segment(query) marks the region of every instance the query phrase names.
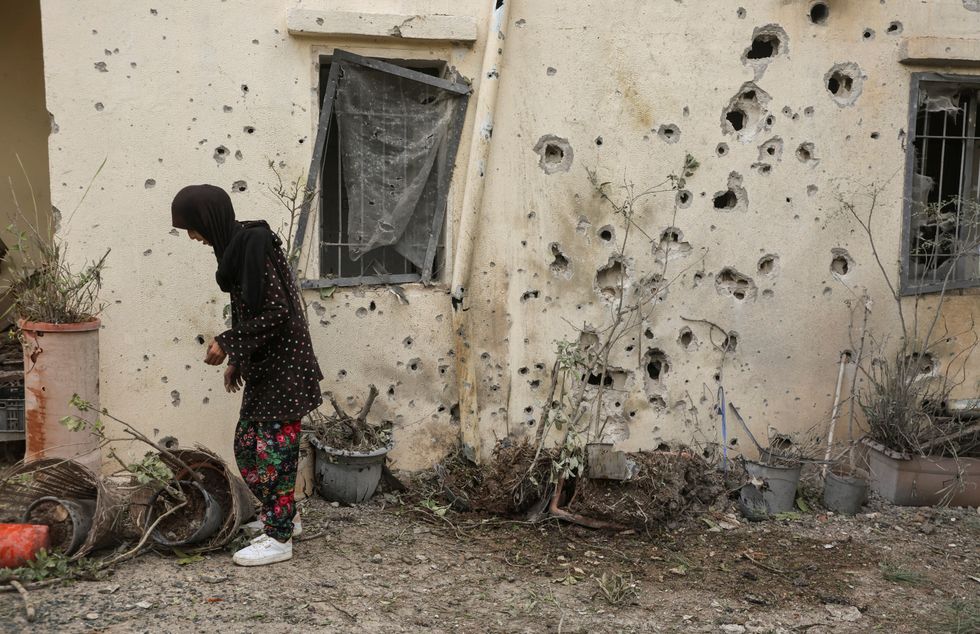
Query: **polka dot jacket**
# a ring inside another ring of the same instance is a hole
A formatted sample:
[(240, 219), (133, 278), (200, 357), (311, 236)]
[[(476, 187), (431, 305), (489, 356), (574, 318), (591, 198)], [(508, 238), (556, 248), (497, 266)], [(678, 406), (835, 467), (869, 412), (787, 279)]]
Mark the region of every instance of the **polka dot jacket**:
[(263, 302), (259, 310), (249, 309), (238, 287), (231, 292), (232, 328), (215, 338), (228, 356), (228, 363), (239, 367), (245, 383), (240, 416), (243, 421), (295, 421), (323, 404), (319, 384), (323, 377), (313, 350), (308, 324), (294, 279), (281, 248), (276, 247), (266, 258)]

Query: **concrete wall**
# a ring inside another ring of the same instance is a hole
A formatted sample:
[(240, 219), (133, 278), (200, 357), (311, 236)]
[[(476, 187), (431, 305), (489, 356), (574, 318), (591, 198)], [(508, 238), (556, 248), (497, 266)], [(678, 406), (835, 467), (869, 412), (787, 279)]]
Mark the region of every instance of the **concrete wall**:
[[(534, 3), (512, 0), (484, 203), (466, 304), (473, 327), (468, 341), (477, 363), (480, 430), (487, 448), (504, 435), (530, 432), (545, 398), (556, 339), (577, 337), (576, 326), (604, 327), (610, 311), (594, 284), (615, 246), (598, 235), (609, 224), (621, 241), (623, 225), (588, 184), (586, 168), (597, 170), (604, 180), (645, 188), (661, 182), (690, 154), (702, 164), (687, 183), (691, 204), (675, 211), (673, 191), (648, 198), (639, 208), (626, 266), (630, 289), (660, 267), (648, 239), (674, 225), (691, 249), (668, 263), (668, 298), (614, 352), (612, 363), (624, 372), (624, 389), (611, 412), (615, 439), (626, 449), (653, 448), (664, 442), (717, 439), (712, 403), (722, 383), (756, 430), (802, 431), (828, 418), (841, 350), (848, 347), (848, 300), (866, 288), (876, 300), (873, 325), (884, 333), (896, 323), (870, 252), (836, 203), (837, 192), (862, 192), (873, 181), (885, 186), (875, 227), (883, 261), (897, 271), (910, 68), (897, 62), (903, 36), (975, 37), (980, 16), (960, 0), (874, 3), (831, 1), (826, 24), (810, 23), (807, 3), (761, 0), (737, 4), (711, 1)], [(48, 106), (61, 130), (50, 139), (52, 196), (56, 206), (76, 198), (104, 158), (108, 161), (87, 201), (63, 234), (79, 258), (113, 247), (106, 279), (107, 310), (102, 342), (102, 399), (113, 412), (152, 432), (208, 445), (227, 455), (238, 403), (221, 391), (220, 371), (203, 367), (204, 341), (221, 330), (224, 299), (214, 284), (211, 253), (169, 231), (169, 201), (188, 183), (246, 181), (248, 190), (231, 194), (240, 216), (283, 220), (267, 190), (272, 159), (290, 176), (306, 171), (315, 127), (316, 55), (339, 46), (367, 56), (446, 59), (478, 86), (489, 2), (391, 0), (369, 3), (372, 13), (448, 13), (476, 18), (481, 35), (475, 46), (388, 38), (295, 37), (285, 31), (289, 8), (367, 11), (368, 3), (355, 1), (155, 3), (114, 0), (84, 7), (48, 0), (43, 5)], [(452, 309), (445, 287), (406, 286), (408, 306), (383, 288), (338, 291), (329, 298), (309, 295), (313, 335), (325, 373), (324, 389), (359, 400), (372, 382), (382, 390), (376, 413), (396, 419), (397, 467), (424, 468), (452, 445), (459, 430), (450, 413), (459, 399), (454, 375)], [(723, 110), (749, 80), (768, 95), (771, 122), (752, 136), (725, 132)], [(837, 64), (855, 63), (865, 79), (855, 103), (839, 106), (825, 89), (825, 75)], [(569, 170), (545, 173), (533, 148), (545, 134), (566, 138), (574, 153)], [(757, 27), (780, 28), (783, 50), (765, 67), (742, 61)], [(717, 276), (727, 266), (752, 279), (752, 289), (742, 301), (718, 289)], [(738, 334), (738, 349), (724, 356), (708, 342), (708, 327), (682, 318), (710, 321)], [(670, 371), (648, 386), (642, 355), (652, 347), (667, 355)], [(460, 176), (453, 185), (447, 243), (453, 253), (463, 184)], [(846, 276), (831, 275), (834, 249), (846, 249), (851, 260)], [(730, 186), (737, 196), (734, 210), (716, 210), (711, 200)], [(778, 136), (782, 157), (760, 155), (760, 145)], [(457, 165), (464, 166), (473, 122), (467, 124)], [(554, 270), (553, 242), (568, 261), (567, 271)], [(683, 348), (677, 339), (683, 327), (691, 327), (696, 343)], [(814, 160), (799, 161), (796, 150), (807, 142)], [(974, 298), (964, 297), (957, 310), (970, 314)], [(213, 158), (218, 145), (230, 150), (222, 163)], [(758, 267), (766, 255), (774, 256), (772, 269)]]
[[(18, 239), (6, 229), (14, 223), (19, 231), (29, 231), (29, 225), (41, 230), (45, 236), (50, 235), (51, 211), (49, 191), (47, 139), (52, 126), (45, 108), (45, 93), (40, 8), (38, 1), (0, 2), (0, 89), (4, 97), (0, 101), (0, 237), (8, 247), (14, 247)], [(6, 266), (0, 274), (0, 285), (6, 285)], [(0, 312), (7, 311), (7, 303), (0, 299)], [(13, 263), (21, 260), (15, 253), (10, 253)]]

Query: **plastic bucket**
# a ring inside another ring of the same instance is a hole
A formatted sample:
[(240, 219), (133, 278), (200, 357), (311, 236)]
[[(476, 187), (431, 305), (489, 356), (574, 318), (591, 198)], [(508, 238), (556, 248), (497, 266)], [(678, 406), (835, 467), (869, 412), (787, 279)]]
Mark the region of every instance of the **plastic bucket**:
[[(223, 518), (220, 505), (206, 489), (196, 482), (192, 481), (180, 481), (178, 485), (185, 495), (191, 498), (196, 497), (198, 501), (203, 503), (205, 511), (203, 518), (195, 530), (185, 537), (176, 539), (168, 538), (161, 530), (159, 526), (153, 532), (152, 537), (157, 543), (167, 546), (182, 546), (191, 545), (206, 540), (218, 531), (222, 524)], [(150, 511), (147, 515), (147, 528), (153, 524), (157, 516), (156, 504), (161, 496), (167, 490), (161, 489), (152, 496), (149, 502)]]
[(387, 453), (391, 450), (391, 446), (382, 448), (369, 452), (355, 452), (339, 450), (323, 445), (314, 436), (309, 439), (316, 450), (315, 469), (317, 489), (321, 496), (330, 501), (346, 504), (355, 504), (363, 502), (371, 498), (378, 487)]
[(824, 485), (823, 502), (828, 509), (839, 513), (852, 515), (858, 513), (867, 497), (868, 485), (867, 473), (859, 470), (849, 473), (839, 470), (830, 470), (827, 474)]
[[(53, 549), (57, 549), (67, 555), (74, 554), (84, 543), (91, 529), (96, 504), (95, 500), (62, 499), (54, 496), (44, 496), (32, 502), (24, 516), (24, 521), (28, 523), (39, 524), (55, 523), (49, 525), (49, 537)], [(67, 529), (68, 534), (62, 533)]]
[(39, 550), (49, 548), (49, 530), (47, 525), (17, 524), (0, 524), (0, 567), (7, 568), (14, 568), (19, 567), (34, 559)]
[(754, 515), (762, 514), (773, 515), (778, 513), (794, 511), (795, 501), (802, 465), (787, 466), (765, 465), (752, 461), (745, 461), (745, 468), (752, 480), (761, 481), (759, 485), (748, 483), (743, 486), (740, 495), (740, 500), (744, 509), (749, 508)]

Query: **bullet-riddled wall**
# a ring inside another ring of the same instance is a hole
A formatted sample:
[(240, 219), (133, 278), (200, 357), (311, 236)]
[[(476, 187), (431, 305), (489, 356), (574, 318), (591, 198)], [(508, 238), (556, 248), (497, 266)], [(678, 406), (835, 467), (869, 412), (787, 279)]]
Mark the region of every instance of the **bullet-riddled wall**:
[[(458, 438), (460, 389), (473, 389), (484, 450), (503, 437), (531, 432), (546, 400), (556, 341), (605, 327), (620, 274), (630, 293), (669, 282), (665, 298), (612, 352), (615, 398), (607, 399), (610, 437), (630, 450), (718, 436), (712, 405), (722, 384), (756, 430), (801, 431), (828, 419), (841, 350), (849, 348), (847, 301), (867, 290), (876, 300), (871, 325), (884, 332), (896, 324), (871, 252), (837, 203), (837, 195), (860, 193), (874, 182), (884, 187), (874, 227), (882, 261), (898, 273), (910, 76), (916, 70), (948, 70), (943, 62), (915, 68), (900, 63), (902, 46), (913, 38), (975, 39), (980, 19), (976, 4), (961, 0), (817, 3), (772, 1), (599, 2), (547, 3), (512, 0), (504, 35), (491, 43), (503, 49), (488, 161), (481, 165), (487, 186), (475, 231), (472, 271), (462, 305), (467, 311), (466, 348), (474, 366), (476, 383), (458, 382), (448, 271), (436, 286), (403, 285), (408, 304), (383, 286), (307, 294), (314, 340), (326, 377), (322, 388), (359, 403), (373, 382), (381, 392), (374, 412), (396, 421), (397, 467), (424, 468), (450, 449)], [(433, 59), (447, 62), (475, 84), (449, 199), (446, 246), (450, 265), (462, 239), (458, 234), (470, 137), (487, 122), (472, 120), (486, 69), (481, 68), (494, 3), (475, 0), (163, 3), (111, 1), (83, 7), (47, 0), (42, 3), (48, 108), (58, 126), (49, 141), (53, 204), (69, 209), (106, 159), (83, 206), (61, 232), (76, 258), (94, 257), (110, 247), (102, 346), (102, 399), (107, 408), (153, 434), (206, 444), (229, 456), (237, 399), (222, 393), (220, 371), (203, 366), (204, 343), (223, 328), (224, 298), (213, 283), (214, 259), (199, 245), (169, 231), (169, 202), (186, 183), (212, 182), (230, 190), (240, 217), (286, 221), (269, 192), (271, 160), (289, 177), (307, 170), (317, 121), (318, 57), (337, 48), (388, 59)], [(700, 163), (682, 189), (649, 196), (638, 205), (625, 259), (613, 258), (626, 233), (621, 218), (597, 195), (587, 173), (592, 169), (615, 199), (626, 182), (642, 191), (680, 173), (687, 154)], [(292, 9), (310, 10), (310, 31), (289, 33), (287, 17)], [(950, 307), (961, 317), (970, 314), (974, 298), (955, 296)], [(426, 22), (434, 31), (410, 33), (414, 15), (443, 16)], [(346, 21), (332, 32), (314, 16), (343, 14)], [(386, 26), (392, 14), (410, 21)], [(461, 34), (473, 24), (475, 41)]]

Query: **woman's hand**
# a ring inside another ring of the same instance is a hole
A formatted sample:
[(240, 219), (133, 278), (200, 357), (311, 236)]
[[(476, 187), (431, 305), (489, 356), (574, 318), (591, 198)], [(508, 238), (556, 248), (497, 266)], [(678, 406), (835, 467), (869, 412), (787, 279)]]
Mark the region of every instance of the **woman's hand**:
[(226, 369), (224, 375), (224, 382), (226, 391), (230, 393), (234, 393), (240, 390), (243, 383), (238, 367), (230, 364)]
[(204, 362), (209, 365), (216, 366), (222, 364), (225, 360), (227, 356), (226, 352), (221, 347), (219, 343), (215, 340), (213, 340), (208, 349)]

